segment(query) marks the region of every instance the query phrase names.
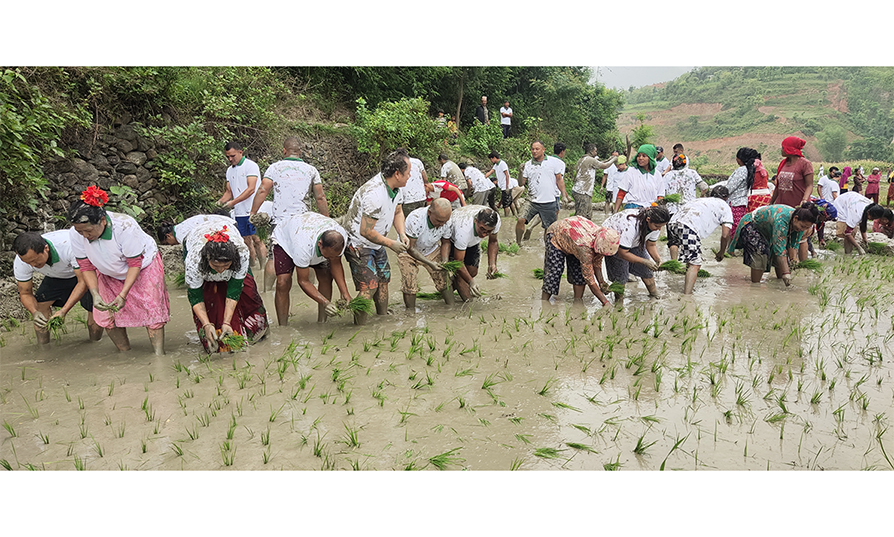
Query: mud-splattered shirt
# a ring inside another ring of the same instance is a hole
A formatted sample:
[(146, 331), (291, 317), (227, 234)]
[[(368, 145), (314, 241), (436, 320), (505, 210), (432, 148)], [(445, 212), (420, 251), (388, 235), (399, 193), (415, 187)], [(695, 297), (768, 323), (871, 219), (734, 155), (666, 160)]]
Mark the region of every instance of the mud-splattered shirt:
[(723, 200), (719, 198), (699, 198), (688, 203), (671, 218), (670, 222), (679, 222), (697, 233), (700, 239), (706, 239), (717, 227), (721, 225), (732, 228), (733, 218), (731, 207)]
[(107, 211), (106, 229), (101, 237), (93, 241), (89, 241), (77, 232), (73, 226), (69, 231), (72, 250), (78, 264), (75, 268), (81, 268), (78, 260), (87, 258), (101, 274), (121, 280), (125, 279), (128, 268), (127, 260), (142, 256), (141, 269), (148, 267), (155, 259), (158, 250), (155, 240), (141, 229), (136, 220), (127, 215)]
[(681, 209), (680, 208), (688, 203), (697, 199), (697, 195), (696, 188), (704, 191), (708, 189), (708, 185), (695, 170), (688, 168), (670, 171), (664, 176), (665, 186), (665, 195), (681, 194), (681, 203), (669, 203), (665, 206), (672, 215)]
[(592, 196), (595, 186), (596, 171), (600, 169), (605, 169), (614, 166), (611, 161), (603, 162), (592, 156), (586, 155), (578, 162), (577, 171), (572, 191), (581, 194)]
[(178, 242), (185, 246), (191, 232), (199, 226), (205, 224), (210, 224), (217, 225), (219, 229), (225, 225), (235, 229), (236, 223), (234, 219), (221, 215), (197, 215), (187, 219), (180, 223), (173, 226), (173, 233)]
[(860, 224), (865, 207), (873, 203), (870, 199), (857, 192), (850, 191), (840, 195), (832, 203), (837, 212), (837, 219), (846, 223), (848, 227), (856, 229)]
[(31, 281), (35, 272), (52, 278), (65, 279), (76, 278), (74, 271), (76, 264), (70, 243), (70, 239), (73, 228), (45, 233), (41, 235), (49, 246), (49, 257), (43, 267), (36, 268), (26, 263), (16, 254), (13, 264), (13, 271), (16, 280), (22, 282)]
[(367, 248), (377, 250), (383, 247), (368, 240), (360, 234), (361, 219), (364, 215), (377, 221), (373, 229), (385, 237), (391, 229), (396, 210), (403, 202), (404, 197), (402, 189), (393, 190), (388, 187), (381, 174), (377, 174), (359, 188), (352, 198), (351, 203), (346, 214), (349, 225), (349, 244), (354, 247)]
[(747, 185), (747, 167), (741, 166), (731, 174), (726, 183), (726, 186), (729, 192), (729, 196), (727, 200), (728, 204), (732, 207), (746, 206), (748, 202), (749, 191)]
[[(244, 280), (249, 269), (250, 253), (234, 222), (221, 224), (221, 222), (207, 221), (196, 226), (189, 235), (186, 243), (187, 255), (184, 262), (185, 282), (188, 289), (201, 289), (206, 281), (220, 282), (233, 280)], [(227, 228), (222, 232), (228, 236), (228, 241), (236, 247), (240, 260), (239, 270), (235, 271), (231, 268), (220, 273), (212, 272), (204, 274), (199, 270), (202, 249), (208, 241), (207, 236), (223, 230), (224, 226)]]
[(429, 255), (439, 248), (443, 238), (449, 238), (453, 230), (453, 221), (452, 217), (442, 227), (435, 227), (431, 222), (428, 216), (428, 207), (421, 207), (414, 210), (407, 216), (405, 226), (406, 234), (409, 238), (416, 239), (416, 249), (425, 256)]
[(423, 175), (424, 169), (424, 165), (422, 161), (416, 158), (410, 158), (410, 176), (406, 185), (403, 189), (404, 195), (404, 203), (414, 203), (424, 201), (426, 198)]
[[(318, 248), (318, 242), (325, 231), (335, 230), (344, 237), (346, 246), (348, 241), (348, 232), (333, 219), (314, 212), (307, 212), (300, 215), (292, 215), (286, 217), (278, 223), (272, 235), (277, 244), (287, 253), (297, 267), (306, 268), (322, 263), (326, 260)], [(341, 254), (345, 251), (343, 247)]]
[(546, 156), (542, 161), (538, 162), (532, 159), (526, 162), (523, 169), (522, 176), (527, 182), (526, 184), (530, 201), (537, 203), (554, 203), (556, 196), (556, 179), (553, 165)]
[(468, 186), (467, 180), (458, 165), (452, 161), (449, 160), (443, 164), (440, 173), (440, 177), (457, 186), (462, 190), (466, 190)]
[(264, 173), (264, 178), (273, 181), (273, 221), (278, 221), (287, 216), (301, 214), (310, 210), (314, 199), (313, 185), (321, 185), (322, 181), (318, 169), (300, 159), (290, 157), (272, 164)]
[(468, 166), (464, 171), (464, 175), (471, 183), (473, 188), (473, 192), (477, 193), (481, 192), (485, 192), (496, 188), (496, 184), (485, 178), (484, 174), (478, 169), (472, 166)]
[[(452, 233), (450, 237), (456, 250), (465, 250), (471, 247), (476, 246), (481, 243), (482, 238), (475, 233), (475, 219), (479, 212), (487, 207), (479, 205), (467, 205), (453, 211), (451, 218), (453, 225)], [(497, 224), (492, 234), (497, 235), (500, 229), (501, 221), (499, 215), (497, 215)]]
[[(620, 247), (627, 249), (632, 249), (644, 246), (640, 241), (640, 229), (638, 217), (640, 209), (633, 208), (620, 211), (610, 216), (603, 221), (602, 226), (613, 229), (619, 233), (620, 237)], [(660, 235), (660, 229), (649, 233), (646, 237), (646, 241), (656, 242)]]

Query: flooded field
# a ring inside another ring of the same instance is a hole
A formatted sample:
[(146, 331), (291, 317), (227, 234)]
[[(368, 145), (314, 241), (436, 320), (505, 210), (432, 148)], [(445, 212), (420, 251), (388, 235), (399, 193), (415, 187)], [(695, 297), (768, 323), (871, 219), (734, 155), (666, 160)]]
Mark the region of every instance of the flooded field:
[[(347, 316), (316, 324), (316, 306), (294, 285), (290, 327), (275, 326), (272, 290), (263, 295), (273, 325), (269, 337), (243, 353), (206, 356), (201, 351), (183, 289), (170, 288), (173, 318), (166, 328), (167, 356), (154, 357), (144, 330), (129, 330), (133, 350), (119, 354), (108, 338), (92, 344), (73, 311), (61, 341), (37, 347), (30, 322), (3, 330), (0, 366), (0, 463), (8, 469), (83, 470), (265, 470), (890, 470), (894, 465), (894, 432), (887, 431), (894, 409), (891, 351), (894, 260), (878, 256), (850, 257), (825, 251), (822, 271), (797, 270), (790, 289), (774, 278), (752, 285), (739, 257), (704, 266), (713, 276), (699, 279), (693, 297), (682, 297), (683, 276), (661, 273), (656, 277), (662, 298), (650, 300), (642, 283), (630, 284), (622, 306), (601, 308), (588, 292), (584, 307), (571, 307), (571, 288), (565, 282), (555, 303), (543, 303), (532, 269), (543, 266), (539, 228), (517, 254), (501, 253), (497, 265), (508, 277), (479, 283), (486, 296), (451, 308), (438, 301), (418, 300), (416, 313), (404, 311), (395, 261), (391, 289), (392, 314), (356, 328)], [(501, 230), (501, 242), (511, 243), (513, 218)], [(420, 279), (424, 291), (435, 291), (423, 270)], [(706, 244), (717, 246), (717, 233)]]

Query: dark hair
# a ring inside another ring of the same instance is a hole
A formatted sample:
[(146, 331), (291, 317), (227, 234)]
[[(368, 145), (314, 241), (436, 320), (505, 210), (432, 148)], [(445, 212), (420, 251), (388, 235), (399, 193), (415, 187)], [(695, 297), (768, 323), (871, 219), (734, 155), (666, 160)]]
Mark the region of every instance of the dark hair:
[(320, 239), (322, 248), (342, 250), (345, 244), (344, 238), (341, 233), (333, 229), (330, 229), (321, 234)]
[(553, 149), (553, 153), (557, 155), (563, 151), (567, 148), (565, 144), (561, 142), (556, 142)]
[(384, 159), (381, 165), (380, 170), (382, 177), (387, 179), (393, 176), (397, 173), (404, 173), (409, 167), (409, 157), (405, 149), (399, 149), (388, 154)]
[(225, 144), (224, 151), (234, 150), (238, 151), (242, 151), (243, 147), (237, 142), (229, 142)]
[(75, 200), (69, 208), (68, 215), (69, 221), (73, 224), (88, 223), (94, 225), (99, 224), (106, 216), (105, 210), (101, 207), (97, 207), (86, 203), (82, 200)]
[(19, 235), (14, 239), (12, 247), (16, 254), (20, 256), (26, 255), (30, 251), (37, 253), (42, 253), (47, 245), (46, 241), (39, 232), (31, 232), (26, 232)]
[(680, 143), (676, 143), (672, 148), (674, 150), (678, 149), (684, 150), (684, 146)]
[(468, 166), (468, 164), (464, 162), (460, 163), (459, 162), (458, 166), (461, 170), (465, 170)]
[(860, 224), (860, 231), (864, 234), (867, 230), (867, 222), (869, 218), (873, 219), (878, 219), (880, 218), (888, 220), (890, 222), (894, 222), (894, 212), (875, 203), (871, 203), (864, 208)]
[(173, 234), (173, 230), (174, 226), (169, 223), (165, 223), (157, 226), (156, 230), (158, 242), (164, 242), (168, 234)]
[(209, 263), (212, 261), (227, 262), (231, 263), (230, 269), (237, 273), (241, 267), (241, 262), (239, 253), (235, 244), (231, 241), (221, 242), (209, 241), (201, 248), (200, 255), (199, 270), (201, 274), (211, 274), (212, 270)]
[(665, 224), (669, 222), (671, 216), (668, 210), (663, 206), (642, 207), (636, 214), (627, 215), (627, 219), (636, 218), (639, 230), (638, 245), (645, 246), (646, 236), (652, 232), (648, 227), (647, 218), (654, 224)]
[(587, 143), (583, 145), (583, 150), (585, 154), (587, 154), (591, 152), (596, 146), (595, 144), (591, 143)]
[(755, 169), (754, 160), (761, 158), (761, 154), (752, 148), (742, 147), (737, 152), (736, 157), (742, 161), (747, 170), (747, 175), (746, 184), (749, 191), (751, 190), (754, 182)]
[(728, 199), (729, 195), (729, 191), (727, 187), (723, 185), (717, 185), (711, 189), (709, 195), (710, 197), (719, 198), (724, 200)]
[(438, 155), (438, 160), (442, 160), (445, 161), (449, 160), (448, 156), (446, 154), (442, 153)]
[(830, 173), (832, 172), (839, 171), (839, 168), (835, 166), (831, 166), (829, 169)]
[(817, 222), (820, 212), (816, 205), (810, 202), (805, 202), (794, 210), (793, 217), (797, 217), (801, 221), (807, 221), (814, 224)]
[(493, 158), (500, 159), (500, 156), (498, 152), (496, 151), (491, 151), (488, 156), (488, 158)]
[(475, 219), (481, 224), (488, 227), (495, 228), (499, 221), (499, 217), (496, 211), (489, 208), (485, 208), (480, 210), (476, 216)]

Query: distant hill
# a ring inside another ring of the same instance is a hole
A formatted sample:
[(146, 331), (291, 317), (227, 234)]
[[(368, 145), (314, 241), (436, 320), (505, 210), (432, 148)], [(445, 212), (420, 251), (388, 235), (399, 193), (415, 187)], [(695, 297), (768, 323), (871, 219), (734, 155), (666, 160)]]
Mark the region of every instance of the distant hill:
[(641, 121), (654, 128), (657, 144), (664, 146), (669, 155), (674, 143), (682, 143), (691, 159), (696, 161), (701, 169), (721, 171), (735, 167), (735, 152), (742, 146), (753, 147), (763, 154), (767, 162), (779, 162), (781, 142), (786, 136), (795, 135), (806, 140), (805, 156), (816, 163), (864, 160), (894, 162), (894, 67), (702, 67), (685, 74), (672, 81), (623, 92), (626, 102), (617, 124), (622, 136), (628, 133)]

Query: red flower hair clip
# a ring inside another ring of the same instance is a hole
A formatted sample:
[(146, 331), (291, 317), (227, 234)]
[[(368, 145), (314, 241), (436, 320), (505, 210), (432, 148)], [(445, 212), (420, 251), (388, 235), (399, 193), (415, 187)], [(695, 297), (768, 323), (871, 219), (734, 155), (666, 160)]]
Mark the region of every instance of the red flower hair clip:
[(96, 207), (101, 207), (109, 201), (108, 194), (98, 187), (94, 185), (92, 185), (82, 192), (80, 199), (89, 205)]
[(205, 234), (204, 237), (210, 242), (229, 242), (229, 236), (225, 233), (227, 230), (227, 226), (223, 226), (221, 230), (217, 231), (212, 234)]

